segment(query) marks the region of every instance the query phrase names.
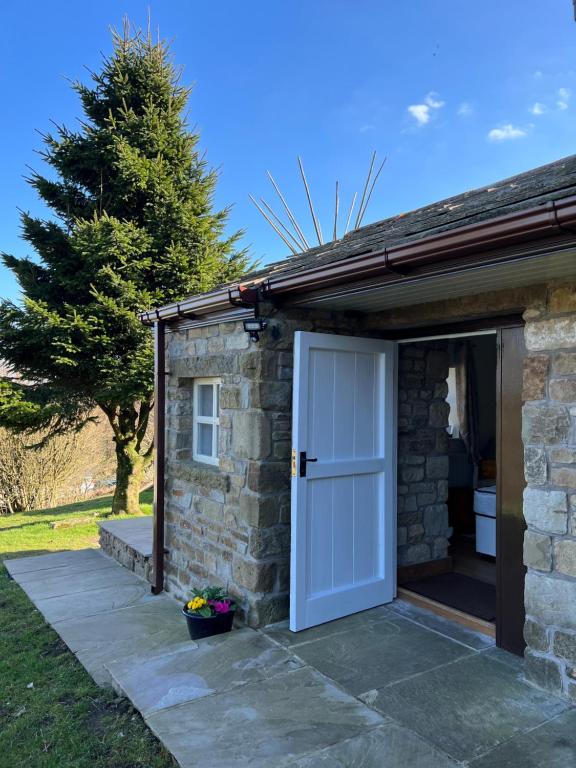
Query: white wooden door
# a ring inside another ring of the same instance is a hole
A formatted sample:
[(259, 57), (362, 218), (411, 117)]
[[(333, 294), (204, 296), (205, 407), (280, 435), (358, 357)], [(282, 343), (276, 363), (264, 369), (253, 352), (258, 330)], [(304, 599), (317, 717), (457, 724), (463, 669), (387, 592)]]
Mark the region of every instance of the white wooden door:
[(396, 346), (394, 342), (296, 331), (294, 349), (291, 581), (290, 630), (296, 631), (392, 601), (396, 590), (396, 429), (395, 386)]

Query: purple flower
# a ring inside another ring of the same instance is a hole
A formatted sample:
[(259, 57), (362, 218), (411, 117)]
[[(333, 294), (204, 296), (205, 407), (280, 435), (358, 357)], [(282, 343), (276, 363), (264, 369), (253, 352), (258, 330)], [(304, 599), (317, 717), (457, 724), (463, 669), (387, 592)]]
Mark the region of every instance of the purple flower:
[(230, 608), (230, 601), (224, 600), (226, 601), (214, 601), (212, 605), (213, 608), (216, 613), (223, 614), (228, 612)]

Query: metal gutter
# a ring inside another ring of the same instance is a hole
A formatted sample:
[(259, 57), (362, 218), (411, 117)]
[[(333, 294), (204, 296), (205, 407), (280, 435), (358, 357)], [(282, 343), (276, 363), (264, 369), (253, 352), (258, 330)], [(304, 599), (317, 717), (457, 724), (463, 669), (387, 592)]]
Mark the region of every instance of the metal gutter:
[(487, 251), (551, 236), (568, 231), (576, 237), (576, 196), (557, 201), (553, 201), (534, 208), (424, 238), (419, 241), (393, 246), (388, 249), (344, 259), (295, 274), (280, 275), (268, 278), (265, 284), (265, 292), (274, 295), (288, 295), (353, 281), (357, 281), (388, 273), (394, 273), (404, 277), (409, 270), (477, 253), (479, 262), (486, 259)]

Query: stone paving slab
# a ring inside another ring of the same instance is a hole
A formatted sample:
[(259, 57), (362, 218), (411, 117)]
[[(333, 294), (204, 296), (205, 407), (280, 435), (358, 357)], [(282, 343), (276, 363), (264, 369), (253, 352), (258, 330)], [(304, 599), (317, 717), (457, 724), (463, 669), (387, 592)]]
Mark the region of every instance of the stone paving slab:
[(35, 604), (49, 623), (53, 624), (57, 622), (81, 618), (129, 607), (141, 607), (156, 602), (157, 598), (151, 593), (150, 585), (135, 576), (133, 582), (97, 589), (90, 589), (56, 597), (36, 599)]
[(291, 768), (456, 768), (458, 764), (450, 758), (425, 742), (407, 729), (392, 723), (388, 723), (376, 729), (346, 741), (338, 743), (330, 747), (297, 760), (289, 764)]
[(175, 707), (161, 710), (146, 717), (146, 721), (183, 768), (230, 768), (234, 766), (250, 766), (254, 768), (278, 768), (303, 755), (358, 735), (385, 722), (385, 718), (342, 691), (316, 671), (306, 668), (277, 675), (271, 678)]
[(316, 640), (323, 639), (333, 635), (353, 630), (363, 631), (366, 625), (391, 617), (388, 605), (375, 608), (357, 613), (298, 632), (290, 632), (288, 620), (265, 626), (262, 631), (278, 642), (289, 647), (293, 647)]
[(145, 556), (152, 556), (153, 528), (153, 518), (150, 516), (142, 517), (117, 520), (107, 520), (99, 523), (99, 527), (105, 530), (131, 547)]
[[(502, 743), (555, 717), (568, 708), (567, 703), (538, 690), (525, 683), (513, 668), (480, 654), (453, 663), (379, 690), (364, 698), (375, 708), (405, 725), (446, 753), (459, 761), (471, 760)], [(576, 748), (576, 734), (572, 745)]]
[(403, 599), (398, 599), (387, 605), (391, 611), (400, 615), (444, 636), (449, 637), (475, 650), (484, 650), (495, 646), (495, 639), (482, 633), (471, 630), (457, 623), (420, 608)]
[(470, 768), (573, 768), (576, 764), (576, 711), (572, 710), (544, 724), (524, 735), (511, 740), (470, 763)]
[[(70, 578), (71, 574), (62, 575), (58, 572), (68, 569), (64, 568), (55, 569), (56, 573), (52, 571), (35, 571), (19, 575), (18, 580), (22, 588), (31, 600), (36, 601), (42, 599), (60, 597), (113, 586), (130, 585), (134, 583), (134, 574), (122, 567), (111, 563), (109, 567), (104, 567), (72, 574), (74, 578)], [(30, 577), (22, 581), (20, 576)]]
[[(162, 630), (178, 633), (184, 623), (179, 612), (179, 604), (166, 595), (154, 596), (154, 600), (142, 606), (135, 606), (115, 610), (81, 618), (75, 618), (58, 622), (54, 627), (68, 646), (73, 652), (86, 651), (113, 642), (135, 641)], [(135, 576), (135, 580), (141, 581)]]
[[(52, 568), (44, 568), (40, 570), (34, 570), (14, 573), (11, 571), (11, 575), (23, 588), (26, 583), (37, 582), (45, 578), (59, 578), (63, 581), (75, 581), (78, 575), (96, 572), (113, 571), (120, 567), (117, 563), (103, 554), (99, 554), (99, 558), (91, 559), (86, 562), (78, 562), (67, 565), (62, 565)], [(3, 562), (10, 572), (9, 564), (16, 561), (7, 560)]]
[(62, 567), (74, 567), (78, 568), (89, 567), (95, 564), (109, 563), (99, 549), (84, 549), (82, 550), (68, 551), (35, 556), (31, 557), (18, 558), (6, 560), (4, 563), (10, 575), (14, 577), (21, 574), (31, 572), (52, 570)]
[(355, 696), (372, 689), (379, 688), (397, 681), (445, 664), (474, 653), (471, 649), (448, 638), (441, 636), (397, 615), (389, 614), (386, 619), (364, 625), (361, 631), (351, 630), (294, 647), (295, 652), (307, 663), (337, 682), (346, 690)]
[(139, 711), (146, 715), (154, 711), (228, 690), (247, 683), (265, 679), (279, 673), (303, 666), (288, 651), (274, 643), (260, 633), (250, 629), (243, 629), (232, 633), (201, 640), (195, 646), (189, 642), (157, 655), (139, 658), (137, 665), (131, 657), (106, 664), (116, 690), (121, 691), (131, 700)]
[[(99, 685), (111, 687), (113, 682), (107, 665), (120, 660), (125, 662), (127, 668), (138, 664), (150, 655), (167, 654), (184, 646), (190, 650), (197, 646), (189, 638), (185, 622), (163, 622), (161, 630), (156, 626), (155, 631), (129, 636), (119, 640), (112, 640), (77, 651), (75, 655), (89, 673)], [(62, 625), (58, 624), (56, 630)]]

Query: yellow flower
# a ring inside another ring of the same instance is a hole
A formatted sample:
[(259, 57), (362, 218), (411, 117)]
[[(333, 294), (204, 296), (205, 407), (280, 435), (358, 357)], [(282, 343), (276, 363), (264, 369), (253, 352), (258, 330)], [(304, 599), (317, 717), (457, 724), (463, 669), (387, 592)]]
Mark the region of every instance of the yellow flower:
[(207, 601), (203, 598), (199, 597), (196, 597), (187, 604), (188, 609), (193, 611), (197, 610), (201, 608), (205, 605)]

